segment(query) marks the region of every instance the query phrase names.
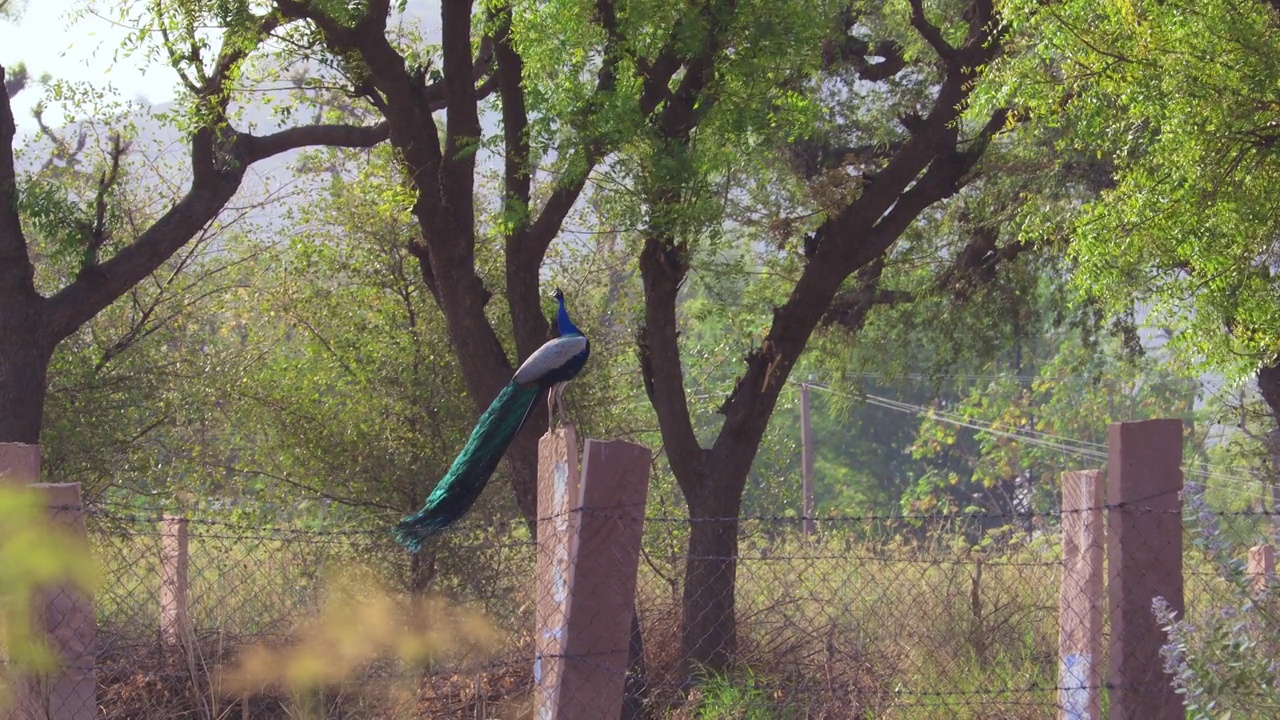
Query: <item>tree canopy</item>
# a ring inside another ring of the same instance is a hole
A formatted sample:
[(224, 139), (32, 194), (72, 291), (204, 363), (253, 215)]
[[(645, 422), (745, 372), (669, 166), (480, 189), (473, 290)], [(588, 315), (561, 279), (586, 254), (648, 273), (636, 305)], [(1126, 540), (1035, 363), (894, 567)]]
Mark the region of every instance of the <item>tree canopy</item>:
[(1274, 190), (1280, 169), (1276, 152), (1275, 91), (1279, 71), (1276, 7), (1266, 2), (1031, 3), (1013, 2), (1004, 7), (1018, 51), (1002, 62), (989, 96), (994, 103), (1015, 105), (1036, 125), (1057, 133), (1059, 148), (1094, 153), (1111, 167), (1109, 187), (1095, 198), (1085, 198), (1067, 226), (1036, 234), (1070, 239), (1078, 283), (1115, 313), (1127, 311), (1136, 300), (1148, 306), (1153, 324), (1174, 328), (1173, 346), (1237, 377), (1270, 362), (1280, 347), (1275, 241), (1280, 227), (1280, 207)]

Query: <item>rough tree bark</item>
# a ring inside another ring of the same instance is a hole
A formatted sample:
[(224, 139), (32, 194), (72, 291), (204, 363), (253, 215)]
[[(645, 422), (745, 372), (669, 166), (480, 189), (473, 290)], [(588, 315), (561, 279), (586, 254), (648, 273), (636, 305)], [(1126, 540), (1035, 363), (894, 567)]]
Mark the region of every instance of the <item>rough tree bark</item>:
[[(660, 227), (648, 231), (640, 261), (645, 293), (645, 319), (637, 342), (646, 389), (658, 417), (665, 450), (688, 507), (691, 524), (683, 598), (683, 652), (690, 664), (724, 670), (736, 650), (735, 593), (738, 518), (745, 481), (782, 388), (813, 331), (836, 304), (846, 280), (880, 260), (924, 209), (958, 192), (971, 178), (970, 172), (994, 136), (1006, 125), (1006, 112), (996, 112), (973, 138), (961, 138), (957, 121), (980, 70), (998, 54), (999, 42), (991, 2), (976, 0), (964, 10), (969, 25), (963, 43), (953, 47), (927, 18), (919, 0), (912, 0), (912, 25), (933, 49), (944, 75), (926, 115), (902, 118), (906, 139), (890, 148), (884, 165), (873, 175), (864, 176), (863, 192), (839, 211), (830, 213), (806, 245), (808, 260), (786, 303), (774, 309), (772, 322), (763, 341), (745, 357), (742, 375), (721, 408), (724, 420), (711, 448), (702, 447), (695, 436), (683, 383), (676, 315), (676, 295), (688, 269), (688, 246)], [(719, 50), (713, 37), (689, 63), (679, 88), (668, 94), (660, 114), (652, 120), (666, 142), (678, 148), (714, 99), (714, 68)], [(848, 62), (865, 81), (894, 77), (906, 67), (899, 47), (871, 45), (851, 35), (843, 46), (830, 49), (831, 62)], [(656, 209), (680, 201), (679, 189), (666, 186), (647, 198)], [(874, 271), (869, 282), (879, 281)]]
[[(20, 280), (11, 285), (8, 278), (0, 279), (0, 288), (5, 288), (0, 298), (0, 442), (38, 444), (47, 382), (46, 375), (52, 352), (52, 346), (45, 332), (39, 299), (31, 285)], [(8, 275), (8, 268), (1, 273)]]
[[(1280, 509), (1280, 357), (1258, 368), (1256, 378), (1260, 394), (1269, 411), (1274, 427), (1266, 434), (1272, 475), (1270, 479), (1270, 487), (1273, 512)], [(1280, 524), (1280, 517), (1275, 521)]]
[[(206, 124), (194, 130), (190, 138), (191, 184), (182, 197), (147, 229), (108, 258), (92, 257), (66, 285), (49, 295), (38, 293), (34, 282), (35, 268), (17, 208), (18, 184), (13, 151), (16, 129), (10, 98), (22, 85), (8, 83), (0, 101), (0, 442), (38, 443), (43, 414), (48, 366), (57, 344), (158, 268), (216, 216), (236, 192), (250, 164), (293, 149), (313, 145), (368, 147), (386, 139), (386, 126), (317, 125), (296, 127), (261, 137), (235, 131), (227, 122), (226, 110), (230, 97), (225, 84), (255, 45), (280, 25), (278, 17), (259, 18), (256, 35), (225, 48), (202, 86), (190, 88), (206, 107)], [(98, 227), (85, 240), (87, 246), (100, 239), (103, 228)], [(104, 186), (96, 202), (106, 202)], [(0, 65), (0, 80), (5, 80), (5, 69)]]

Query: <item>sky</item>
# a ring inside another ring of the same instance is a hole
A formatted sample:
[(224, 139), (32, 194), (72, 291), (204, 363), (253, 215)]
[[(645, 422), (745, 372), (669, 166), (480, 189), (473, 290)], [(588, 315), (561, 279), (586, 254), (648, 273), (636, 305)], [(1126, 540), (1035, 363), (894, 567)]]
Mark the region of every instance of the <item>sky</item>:
[[(176, 75), (166, 68), (151, 68), (148, 73), (140, 70), (141, 58), (113, 57), (129, 30), (101, 17), (72, 18), (73, 11), (84, 6), (84, 0), (28, 0), (18, 20), (0, 19), (0, 62), (7, 70), (20, 62), (25, 62), (32, 77), (37, 78), (44, 74), (68, 81), (89, 81), (100, 87), (110, 85), (114, 95), (123, 100), (145, 99), (154, 105), (173, 100)], [(14, 114), (20, 131), (32, 131), (36, 126), (29, 112), (44, 93), (38, 86), (31, 86), (13, 99)], [(59, 125), (60, 114), (52, 106), (46, 115), (46, 122)]]
[[(144, 99), (148, 104), (158, 105), (173, 101), (178, 81), (175, 72), (162, 65), (144, 70), (142, 56), (129, 57), (118, 51), (130, 29), (107, 17), (80, 12), (92, 3), (110, 13), (119, 3), (108, 0), (24, 0), (15, 1), (26, 6), (16, 21), (0, 17), (0, 64), (7, 69), (25, 61), (32, 78), (38, 78), (46, 73), (60, 80), (90, 82), (102, 89), (109, 85), (115, 98), (126, 101)], [(437, 0), (409, 0), (406, 13), (396, 21), (420, 26), (428, 37), (438, 37), (439, 9)], [(43, 90), (33, 85), (13, 99), (12, 105), (20, 132), (34, 130), (36, 126), (30, 110), (43, 96)], [(51, 105), (45, 112), (46, 123), (52, 126), (62, 125), (62, 115)]]

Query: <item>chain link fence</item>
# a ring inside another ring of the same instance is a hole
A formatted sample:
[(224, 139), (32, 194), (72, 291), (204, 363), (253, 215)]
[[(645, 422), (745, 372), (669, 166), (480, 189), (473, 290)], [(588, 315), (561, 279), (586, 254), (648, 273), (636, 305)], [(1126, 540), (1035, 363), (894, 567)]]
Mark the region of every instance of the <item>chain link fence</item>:
[[(185, 547), (181, 559), (172, 553), (177, 525), (172, 518), (92, 512), (89, 543), (105, 579), (97, 597), (99, 718), (158, 717), (488, 717), (488, 699), (520, 696), (528, 690), (528, 585), (533, 575), (534, 547), (530, 541), (504, 537), (505, 527), (467, 530), (415, 559), (393, 544), (386, 530), (319, 530), (290, 527), (261, 527), (197, 518), (180, 523)], [(453, 599), (449, 605), (427, 600), (426, 593)]]
[[(1005, 717), (1045, 717), (1053, 714), (1056, 681), (1057, 577), (1061, 559), (1053, 528), (1037, 528), (1048, 516), (872, 516), (817, 520), (815, 533), (805, 536), (801, 519), (748, 518), (741, 521), (735, 595), (736, 645), (732, 669), (707, 679), (686, 700), (690, 716), (713, 716), (720, 707), (762, 713), (761, 717), (839, 718), (960, 716)], [(645, 623), (654, 699), (663, 707), (681, 702), (681, 650), (697, 640), (681, 637), (680, 573), (684, 553), (674, 541), (663, 558), (651, 557), (642, 574), (639, 608)], [(650, 519), (651, 532), (678, 537), (681, 522), (673, 519)]]
[[(469, 524), (413, 558), (392, 544), (385, 529), (341, 530), (250, 526), (198, 517), (185, 521), (185, 548), (175, 556), (175, 520), (97, 508), (87, 513), (91, 549), (105, 581), (95, 598), (97, 718), (244, 718), (339, 717), (529, 718), (534, 691), (535, 544), (524, 524)], [(1062, 512), (1041, 513), (837, 517), (817, 520), (811, 534), (797, 517), (748, 517), (737, 520), (737, 553), (714, 560), (734, 575), (732, 660), (718, 673), (690, 667), (684, 615), (689, 607), (717, 608), (684, 588), (690, 523), (687, 518), (646, 517), (634, 603), (640, 633), (631, 635), (626, 716), (664, 718), (1057, 718), (1061, 701), (1059, 637), (1063, 558)], [(1193, 500), (1185, 508), (1182, 546), (1185, 612), (1175, 617), (1175, 649), (1164, 658), (1174, 675), (1206, 671), (1194, 665), (1229, 640), (1250, 643), (1244, 657), (1257, 659), (1261, 669), (1233, 684), (1228, 672), (1213, 692), (1245, 717), (1272, 717), (1277, 644), (1269, 568), (1252, 548), (1272, 541), (1276, 523), (1266, 510), (1211, 514)], [(1108, 608), (1084, 608), (1101, 616), (1103, 641), (1113, 632)], [(1098, 684), (1103, 710), (1114, 687), (1104, 671)], [(610, 552), (583, 539), (582, 552)], [(593, 622), (616, 625), (626, 618), (604, 617)], [(1105, 641), (1097, 665), (1107, 667)]]

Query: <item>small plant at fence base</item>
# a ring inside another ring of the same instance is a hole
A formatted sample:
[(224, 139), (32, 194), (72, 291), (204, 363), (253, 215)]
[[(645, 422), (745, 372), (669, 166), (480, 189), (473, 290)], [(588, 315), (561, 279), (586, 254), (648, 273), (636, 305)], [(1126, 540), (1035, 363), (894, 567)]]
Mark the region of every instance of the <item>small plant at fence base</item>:
[(1280, 600), (1271, 581), (1259, 586), (1246, 572), (1238, 549), (1223, 528), (1222, 518), (1206, 505), (1203, 485), (1188, 483), (1183, 494), (1185, 516), (1191, 520), (1192, 544), (1201, 551), (1216, 573), (1211, 581), (1220, 588), (1211, 604), (1188, 613), (1188, 617), (1178, 618), (1163, 597), (1153, 600), (1153, 611), (1169, 638), (1162, 651), (1166, 671), (1182, 697), (1191, 720), (1215, 718), (1274, 718), (1280, 711)]
[(1280, 709), (1280, 689), (1277, 685), (1278, 671), (1274, 649), (1265, 650), (1263, 646), (1274, 643), (1275, 633), (1280, 630), (1272, 613), (1263, 611), (1246, 599), (1240, 606), (1224, 605), (1195, 622), (1176, 619), (1161, 597), (1152, 604), (1154, 612), (1169, 634), (1169, 640), (1164, 649), (1165, 669), (1171, 675), (1192, 720), (1226, 718), (1273, 718)]
[(700, 720), (773, 720), (778, 717), (774, 703), (770, 702), (768, 690), (757, 682), (756, 677), (749, 669), (732, 675), (710, 673), (701, 682), (691, 696), (687, 707), (688, 717)]
[[(498, 644), (499, 634), (480, 613), (464, 610), (439, 599), (406, 597), (382, 588), (368, 578), (347, 575), (332, 578), (326, 584), (327, 599), (319, 615), (305, 624), (286, 644), (261, 644), (249, 647), (225, 677), (227, 688), (237, 695), (249, 696), (265, 690), (283, 691), (295, 699), (295, 710), (302, 716), (328, 716), (314, 700), (328, 690), (355, 679), (377, 662), (420, 668), (441, 656), (488, 655)], [(413, 674), (399, 671), (398, 676), (412, 684)]]

